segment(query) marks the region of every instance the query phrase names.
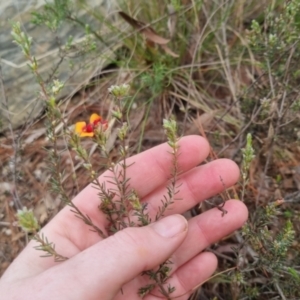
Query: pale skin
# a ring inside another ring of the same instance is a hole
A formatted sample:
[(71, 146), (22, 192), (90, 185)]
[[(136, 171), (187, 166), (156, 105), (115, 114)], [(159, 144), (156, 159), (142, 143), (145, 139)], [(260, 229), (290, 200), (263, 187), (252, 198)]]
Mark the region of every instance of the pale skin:
[[(187, 299), (194, 287), (208, 279), (217, 268), (217, 260), (214, 254), (204, 251), (211, 244), (223, 238), (242, 226), (248, 217), (248, 210), (240, 200), (228, 200), (224, 207), (228, 213), (224, 217), (219, 209), (213, 208), (191, 219), (187, 222), (180, 214), (214, 195), (235, 184), (239, 177), (239, 169), (235, 163), (227, 159), (219, 159), (201, 166), (198, 165), (209, 155), (209, 145), (204, 138), (197, 136), (188, 136), (180, 139), (180, 148), (179, 165), (182, 172), (180, 180), (181, 185), (178, 197), (182, 198), (167, 211), (164, 219), (148, 226), (139, 228), (128, 228), (104, 240), (89, 228), (71, 212), (69, 207), (65, 207), (42, 231), (49, 240), (55, 242), (57, 252), (69, 258), (66, 262), (55, 263), (52, 258), (40, 258), (41, 253), (34, 249), (35, 244), (32, 240), (5, 272), (0, 281), (0, 299), (44, 299), (66, 299), (75, 300), (112, 299), (116, 300), (127, 299), (140, 299), (137, 293), (138, 289), (148, 283), (146, 276), (140, 276), (142, 271), (154, 268), (170, 257), (173, 262), (172, 273), (169, 283), (176, 288), (171, 298)], [(150, 215), (154, 217), (163, 195), (166, 191), (165, 187), (170, 173), (171, 157), (168, 144), (163, 144), (128, 159), (128, 163), (135, 162), (128, 170), (128, 175), (131, 179), (130, 185), (135, 188), (142, 200), (147, 202)], [(107, 223), (105, 215), (101, 214), (97, 208), (99, 201), (96, 190), (90, 185), (75, 197), (74, 202), (83, 212), (90, 216), (95, 224), (104, 230)], [(143, 299), (149, 300), (162, 299), (161, 295), (155, 291)], [(100, 181), (107, 180), (104, 175), (100, 176)]]

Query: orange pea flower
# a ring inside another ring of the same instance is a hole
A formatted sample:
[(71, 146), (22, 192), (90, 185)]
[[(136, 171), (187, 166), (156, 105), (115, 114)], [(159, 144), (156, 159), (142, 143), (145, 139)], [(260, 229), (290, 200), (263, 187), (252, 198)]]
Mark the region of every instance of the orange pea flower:
[(87, 124), (85, 124), (87, 123), (82, 121), (75, 124), (75, 133), (79, 134), (80, 137), (93, 137), (96, 129), (100, 128), (104, 131), (106, 130), (108, 126), (108, 122), (106, 120), (102, 120), (101, 116), (95, 113), (93, 113), (90, 117), (89, 123)]

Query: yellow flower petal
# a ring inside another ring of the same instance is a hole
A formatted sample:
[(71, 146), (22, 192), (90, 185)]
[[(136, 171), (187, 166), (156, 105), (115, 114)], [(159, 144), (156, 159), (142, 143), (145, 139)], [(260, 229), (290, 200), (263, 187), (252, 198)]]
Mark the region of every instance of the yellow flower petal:
[(86, 122), (77, 122), (75, 125), (75, 132), (80, 134), (82, 133), (84, 128), (85, 128), (86, 124)]
[(94, 113), (90, 116), (90, 124), (94, 124), (95, 121), (100, 121), (101, 119), (101, 118), (98, 114)]
[(94, 132), (81, 132), (80, 135), (80, 137), (93, 137), (94, 136)]
[(87, 132), (83, 130), (85, 129), (87, 125), (86, 126), (86, 122), (77, 122), (75, 125), (75, 133), (76, 133), (81, 137), (92, 137), (94, 136), (94, 132)]

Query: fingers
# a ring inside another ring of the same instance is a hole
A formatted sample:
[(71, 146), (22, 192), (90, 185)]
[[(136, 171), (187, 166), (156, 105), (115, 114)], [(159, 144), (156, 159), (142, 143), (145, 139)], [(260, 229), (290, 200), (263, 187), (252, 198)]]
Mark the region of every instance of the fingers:
[[(97, 299), (112, 299), (121, 289), (125, 284), (140, 275), (142, 271), (151, 270), (169, 258), (183, 241), (187, 233), (187, 222), (181, 215), (173, 215), (150, 225), (145, 227), (135, 228), (128, 228), (98, 243), (82, 252), (65, 262), (52, 268), (35, 277), (35, 286), (29, 286), (34, 289), (40, 286), (44, 288), (39, 290), (40, 294), (34, 296), (38, 299), (55, 299), (56, 291), (60, 291), (60, 299), (84, 299), (88, 300)], [(129, 293), (136, 297), (124, 299), (138, 299), (137, 290), (132, 290), (132, 286), (129, 290), (124, 290), (124, 293)], [(67, 289), (68, 286), (77, 288)], [(48, 296), (43, 298), (44, 294)]]
[[(129, 185), (136, 190), (139, 197), (143, 198), (169, 179), (172, 163), (172, 156), (170, 153), (171, 148), (165, 143), (127, 159), (127, 165), (131, 165), (127, 170), (127, 178), (130, 178)], [(183, 138), (179, 141), (180, 147), (180, 154), (178, 160), (179, 165), (182, 172), (185, 172), (193, 168), (203, 161), (207, 156), (209, 152), (209, 146), (207, 140), (199, 136), (188, 136)], [(98, 211), (94, 208), (99, 205), (99, 198), (96, 191), (91, 184), (75, 197), (74, 202), (81, 210), (87, 213), (92, 217), (96, 214), (98, 218)], [(107, 181), (107, 176), (111, 176), (109, 172), (106, 172), (99, 177), (100, 182)], [(116, 188), (108, 183), (107, 184), (107, 188), (111, 187)]]
[(224, 208), (228, 211), (223, 217), (221, 211), (216, 208), (214, 208), (196, 217), (192, 218), (189, 222), (189, 230), (185, 241), (177, 250), (172, 257), (175, 268), (184, 264), (199, 253), (212, 244), (233, 232), (242, 226), (246, 221), (248, 217), (248, 211), (245, 205), (240, 200), (230, 200), (225, 203)]
[(217, 267), (217, 259), (215, 255), (211, 253), (207, 252), (203, 252), (189, 261), (178, 269), (174, 275), (171, 278), (169, 282), (172, 286), (176, 286), (176, 290), (173, 297), (179, 297), (175, 299), (181, 300), (189, 298), (188, 297), (196, 286), (203, 284), (206, 280), (212, 276)]
[[(175, 200), (166, 212), (166, 215), (177, 213), (182, 213), (193, 207), (200, 202), (213, 196), (221, 192), (225, 189), (235, 184), (239, 177), (239, 168), (233, 161), (226, 159), (219, 159), (195, 168), (182, 175), (177, 184), (179, 186), (176, 198), (181, 200)], [(162, 186), (143, 199), (143, 202), (148, 203), (148, 211), (151, 217), (155, 218), (157, 212), (162, 203), (163, 196), (167, 194), (166, 186)]]
[[(129, 165), (133, 163), (133, 165), (128, 168), (128, 178), (130, 178), (130, 184), (137, 192), (140, 197), (143, 198), (169, 179), (172, 166), (173, 157), (170, 153), (171, 149), (167, 143), (163, 144), (132, 157), (128, 161)], [(203, 161), (207, 157), (210, 148), (207, 140), (199, 136), (188, 136), (183, 138), (179, 141), (180, 147), (180, 154), (178, 158), (178, 164), (180, 165), (180, 169), (183, 173), (193, 168)], [(105, 174), (100, 177), (105, 180)]]
[[(128, 165), (132, 164), (128, 169), (127, 177), (130, 178), (129, 185), (136, 189), (139, 197), (145, 196), (161, 185), (166, 183), (169, 177), (172, 163), (172, 157), (170, 153), (170, 147), (165, 143), (132, 157), (127, 160)], [(70, 207), (65, 207), (46, 228), (46, 234), (53, 236), (52, 231), (65, 236), (75, 245), (78, 250), (83, 250), (102, 239), (95, 233), (90, 230), (90, 227), (83, 225), (83, 221), (75, 217), (73, 212), (70, 211)], [(206, 140), (199, 136), (187, 136), (180, 139), (180, 151), (179, 162), (181, 170), (185, 172), (193, 168), (205, 159), (209, 152), (209, 146)], [(104, 232), (107, 223), (107, 219), (105, 215), (100, 212), (98, 208), (100, 201), (97, 190), (90, 184), (80, 193), (75, 197), (73, 201), (83, 214), (88, 215), (94, 223)], [(108, 172), (105, 173), (99, 177), (100, 182), (107, 180)], [(105, 185), (108, 189), (109, 184)]]
[[(189, 209), (199, 202), (220, 192), (226, 187), (230, 186), (235, 183), (239, 175), (239, 170), (235, 163), (226, 159), (220, 159), (193, 169), (183, 174), (179, 181), (180, 185), (180, 193), (176, 196), (183, 199), (175, 202), (170, 209), (166, 211), (166, 215), (177, 213), (181, 213)], [(96, 243), (101, 239), (96, 233), (92, 232), (88, 226), (83, 226), (82, 221), (75, 217), (68, 207), (57, 216), (55, 225), (50, 227), (45, 228), (46, 235), (53, 241), (58, 240), (53, 235), (53, 231), (68, 238), (63, 245), (70, 241), (75, 247), (67, 247), (70, 251), (74, 248), (73, 254), (67, 253), (63, 249), (62, 254), (70, 257)], [(161, 200), (166, 192), (165, 185), (167, 181), (163, 181), (163, 187), (159, 181), (166, 180), (169, 170), (156, 176), (160, 172), (156, 172), (150, 170), (153, 166), (150, 159), (147, 158), (152, 149), (137, 156), (136, 164), (131, 167), (138, 166), (139, 159), (145, 159), (142, 163), (147, 162), (151, 167), (150, 169), (146, 166), (140, 170), (145, 175), (140, 177), (140, 184), (135, 184), (139, 190), (143, 187), (148, 191), (160, 184), (159, 188), (146, 197), (144, 201), (148, 203), (148, 210), (152, 219), (154, 219), (158, 208), (161, 204)], [(101, 214), (97, 208), (99, 200), (83, 197), (88, 192), (93, 193), (93, 197), (98, 198), (95, 189), (91, 188), (79, 195), (82, 205), (81, 209), (93, 219), (93, 222), (104, 230), (106, 222), (106, 218)], [(189, 156), (200, 157), (194, 153), (199, 151), (199, 147), (205, 147), (205, 141), (201, 138), (193, 137), (189, 137), (190, 139), (182, 139), (183, 143), (181, 148), (182, 154), (181, 162), (185, 164), (185, 169), (193, 167), (203, 158), (203, 155), (200, 159), (192, 158), (184, 160), (183, 156)], [(155, 148), (154, 154), (150, 154), (157, 157), (154, 161), (158, 162), (159, 157), (159, 153), (163, 153), (162, 157), (171, 155), (167, 153), (167, 148), (162, 151), (161, 146)], [(154, 182), (151, 188), (147, 178), (147, 172), (149, 177), (154, 176), (152, 181)], [(162, 159), (161, 164), (162, 166), (167, 160)], [(144, 184), (144, 178), (147, 183), (145, 188)], [(159, 166), (155, 168), (159, 170)], [(198, 146), (196, 147), (198, 140)]]
[[(186, 300), (190, 295), (195, 287), (203, 283), (213, 274), (217, 267), (217, 259), (215, 255), (211, 253), (207, 252), (203, 252), (192, 259), (182, 266), (172, 275), (167, 284), (175, 288), (175, 290), (172, 294), (170, 298), (178, 300)], [(156, 300), (162, 297), (157, 290), (152, 295), (146, 298), (146, 300)]]

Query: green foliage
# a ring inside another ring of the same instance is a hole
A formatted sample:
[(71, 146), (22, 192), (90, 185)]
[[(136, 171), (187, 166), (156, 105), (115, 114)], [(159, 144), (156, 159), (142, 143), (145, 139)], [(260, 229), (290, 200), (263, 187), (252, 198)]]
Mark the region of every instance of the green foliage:
[(246, 187), (248, 183), (248, 175), (250, 167), (250, 165), (252, 161), (255, 157), (254, 153), (254, 149), (252, 145), (252, 136), (249, 132), (247, 135), (246, 147), (242, 149), (242, 157), (243, 157), (241, 170), (242, 180), (242, 187), (241, 200), (244, 201)]
[(299, 37), (299, 31), (300, 29), (299, 24), (300, 8), (299, 1), (295, 0), (284, 2), (282, 9), (275, 10), (270, 6), (266, 11), (264, 28), (255, 20), (252, 21), (251, 27), (252, 31), (250, 36), (252, 44), (254, 50), (260, 52), (271, 60), (276, 59), (275, 55), (278, 54), (284, 55), (295, 42), (295, 46), (298, 47)]
[(43, 10), (42, 12), (33, 12), (32, 15), (32, 23), (38, 25), (44, 24), (46, 26), (52, 31), (56, 31), (70, 14), (72, 9), (70, 0), (53, 0), (55, 1), (48, 2), (44, 5)]
[[(290, 1), (286, 1), (282, 6), (275, 9), (271, 6), (266, 9), (264, 23), (262, 24), (255, 20), (252, 21), (251, 30), (249, 37), (251, 47), (256, 59), (260, 61), (260, 65), (265, 71), (274, 77), (273, 89), (275, 95), (282, 92), (282, 87), (276, 83), (283, 81), (284, 87), (287, 91), (295, 83), (294, 80), (298, 78), (298, 69), (296, 65), (297, 61), (299, 61), (300, 40), (299, 36), (300, 30), (299, 24), (300, 8), (299, 1), (295, 0)], [(295, 94), (292, 93), (289, 97), (290, 103), (287, 105), (294, 105), (295, 98)]]
[[(264, 209), (260, 209), (256, 212), (256, 216), (254, 220), (250, 220), (243, 228), (243, 234), (248, 244), (255, 252), (255, 256), (251, 265), (251, 267), (246, 265), (240, 269), (244, 277), (244, 282), (241, 293), (250, 297), (250, 299), (260, 299), (259, 296), (263, 295), (263, 290), (267, 287), (265, 286), (253, 285), (249, 286), (249, 281), (252, 276), (253, 272), (257, 275), (268, 278), (268, 288), (271, 289), (277, 285), (284, 286), (288, 282), (292, 285), (291, 280), (294, 275), (293, 271), (291, 272), (283, 272), (283, 270), (290, 270), (292, 262), (288, 260), (288, 255), (293, 245), (295, 238), (295, 233), (292, 222), (289, 220), (285, 223), (283, 227), (276, 229), (272, 226), (279, 220), (280, 208), (281, 202), (274, 202), (267, 205)], [(274, 234), (276, 230), (278, 233)]]
[(167, 80), (166, 76), (168, 69), (168, 67), (163, 64), (159, 62), (158, 63), (154, 63), (151, 69), (147, 70), (141, 77), (142, 84), (143, 84), (145, 88), (149, 88), (151, 93), (151, 94), (155, 95), (159, 94), (163, 91), (165, 90), (167, 84), (166, 80)]
[(29, 57), (30, 53), (30, 50), (32, 42), (32, 38), (27, 35), (26, 33), (21, 30), (21, 26), (19, 22), (14, 22), (16, 23), (12, 23), (12, 30), (11, 32), (14, 42), (15, 43), (21, 48), (23, 53), (26, 56), (24, 57)]
[(53, 257), (55, 262), (62, 262), (68, 259), (68, 258), (61, 255), (57, 253), (55, 249), (55, 245), (53, 242), (49, 242), (47, 238), (42, 234), (35, 234), (33, 238), (38, 244), (39, 245), (34, 247), (34, 248), (39, 251), (41, 251), (45, 254), (41, 257)]
[(17, 215), (18, 223), (24, 231), (31, 233), (33, 232), (33, 233), (39, 230), (39, 226), (38, 222), (33, 213), (33, 211), (29, 210), (25, 207), (21, 210), (18, 210)]
[(179, 0), (171, 0), (171, 4), (176, 12), (180, 11), (180, 10), (182, 7), (181, 1)]
[(252, 144), (252, 136), (249, 132), (247, 135), (246, 147), (242, 149), (243, 157), (243, 161), (242, 174), (246, 174), (249, 170), (251, 161), (255, 158), (254, 151)]

